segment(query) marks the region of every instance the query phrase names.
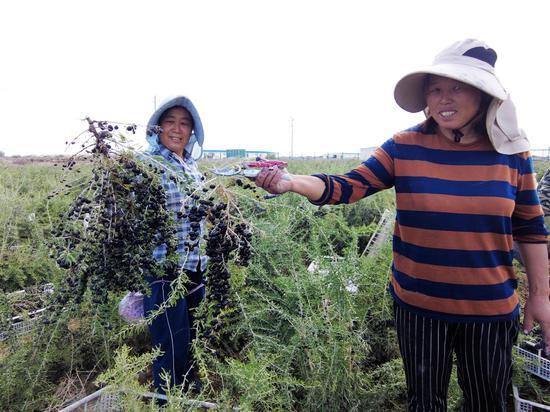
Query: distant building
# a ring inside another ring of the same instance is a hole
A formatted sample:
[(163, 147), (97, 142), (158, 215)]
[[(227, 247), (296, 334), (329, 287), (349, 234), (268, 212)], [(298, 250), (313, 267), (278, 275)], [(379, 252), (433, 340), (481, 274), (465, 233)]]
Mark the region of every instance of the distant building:
[(234, 149), (217, 150), (213, 149), (203, 150), (204, 158), (209, 159), (239, 158), (255, 158), (257, 157), (274, 159), (279, 157), (279, 153), (270, 151), (262, 150), (256, 150)]
[(208, 150), (203, 150), (203, 157), (206, 159), (221, 159), (226, 158), (226, 150), (215, 150), (212, 149)]
[(365, 160), (369, 158), (373, 153), (375, 151), (376, 147), (369, 147), (367, 148), (360, 148), (359, 159), (361, 160)]
[(326, 159), (358, 159), (359, 157), (359, 153), (353, 152), (338, 152), (334, 153), (328, 153), (325, 155)]
[(229, 158), (243, 158), (247, 157), (246, 154), (246, 150), (244, 149), (227, 149), (226, 152), (226, 157)]
[(279, 158), (279, 153), (277, 152), (268, 151), (254, 150), (247, 150), (246, 153), (246, 157), (250, 158), (254, 158), (259, 157), (266, 159), (275, 159)]

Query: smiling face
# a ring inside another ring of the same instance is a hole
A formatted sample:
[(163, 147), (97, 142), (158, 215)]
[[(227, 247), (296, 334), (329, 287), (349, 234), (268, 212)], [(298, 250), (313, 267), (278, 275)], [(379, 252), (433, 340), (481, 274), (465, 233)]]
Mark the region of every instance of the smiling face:
[[(462, 128), (477, 114), (480, 107), (482, 93), (477, 88), (453, 79), (439, 76), (431, 75), (428, 80), (425, 92), (426, 100), (430, 113), (433, 118), (445, 134), (449, 133), (454, 129), (458, 129)], [(470, 124), (463, 130), (463, 134), (467, 134), (472, 125)]]
[(193, 128), (193, 120), (191, 115), (184, 107), (174, 107), (163, 113), (160, 119), (159, 125), (162, 129), (160, 136), (160, 143), (168, 149), (182, 158), (184, 150), (189, 141)]

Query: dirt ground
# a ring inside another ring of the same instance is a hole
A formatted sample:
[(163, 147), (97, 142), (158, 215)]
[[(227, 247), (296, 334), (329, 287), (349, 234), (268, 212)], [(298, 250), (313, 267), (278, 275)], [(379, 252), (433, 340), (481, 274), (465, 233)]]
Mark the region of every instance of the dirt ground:
[(69, 158), (69, 156), (60, 155), (42, 156), (35, 156), (32, 155), (28, 156), (6, 156), (0, 157), (0, 164), (17, 165), (21, 165), (23, 166), (31, 164), (40, 164), (45, 165), (57, 163), (61, 163), (66, 162)]

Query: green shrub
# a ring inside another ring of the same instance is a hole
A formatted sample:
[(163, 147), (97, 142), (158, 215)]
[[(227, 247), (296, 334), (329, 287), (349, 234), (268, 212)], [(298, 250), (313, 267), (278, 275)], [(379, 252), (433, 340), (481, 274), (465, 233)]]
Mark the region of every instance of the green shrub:
[[(295, 411), (372, 410), (388, 411), (405, 409), (406, 387), (394, 330), (392, 326), (392, 301), (387, 291), (392, 247), (387, 243), (376, 256), (360, 256), (384, 209), (394, 207), (393, 190), (386, 191), (355, 204), (320, 208), (293, 194), (263, 201), (261, 191), (254, 193), (237, 186), (233, 178), (222, 178), (223, 193), (235, 205), (233, 218), (247, 221), (253, 229), (252, 260), (247, 268), (231, 266), (231, 299), (236, 306), (227, 312), (227, 319), (219, 333), (218, 346), (214, 352), (206, 340), (195, 340), (195, 357), (204, 388), (197, 395), (177, 388), (172, 391), (168, 410), (183, 409), (185, 404), (176, 396), (216, 402), (223, 411), (236, 406), (245, 411), (291, 410)], [(12, 338), (0, 343), (0, 410), (30, 410), (58, 409), (66, 401), (96, 389), (92, 381), (103, 371), (102, 381), (114, 386), (130, 385), (140, 390), (148, 388), (147, 381), (137, 383), (136, 372), (150, 362), (151, 350), (144, 327), (123, 326), (115, 313), (120, 296), (111, 295), (104, 309), (110, 315), (108, 327), (93, 318), (89, 293), (80, 312), (65, 312), (51, 325), (21, 339)], [(59, 185), (61, 173), (56, 168), (39, 166), (0, 166), (0, 230), (1, 248), (0, 281), (4, 292), (63, 278), (63, 273), (48, 255), (46, 244), (50, 231), (72, 199), (61, 195), (47, 198)], [(357, 161), (291, 162), (288, 169), (293, 173), (342, 173), (357, 165)], [(460, 393), (454, 373), (449, 392), (449, 410), (458, 410), (460, 403)], [(153, 410), (154, 406), (140, 403), (135, 396), (127, 396), (120, 401), (133, 410)], [(10, 312), (6, 296), (0, 292), (0, 314)], [(82, 167), (82, 172), (68, 171), (68, 179), (77, 179), (89, 169)], [(548, 390), (537, 388), (539, 399), (545, 399)], [(212, 164), (204, 162), (200, 167), (207, 168)], [(73, 388), (64, 392), (59, 388)]]

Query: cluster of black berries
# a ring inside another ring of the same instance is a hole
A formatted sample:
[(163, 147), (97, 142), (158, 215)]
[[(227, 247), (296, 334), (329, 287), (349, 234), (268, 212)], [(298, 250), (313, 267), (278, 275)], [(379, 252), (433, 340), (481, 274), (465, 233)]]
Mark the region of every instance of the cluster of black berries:
[(245, 223), (241, 223), (235, 226), (235, 231), (236, 235), (239, 240), (236, 259), (235, 258), (235, 263), (240, 266), (248, 266), (251, 256), (251, 246), (252, 234)]
[[(171, 166), (163, 164), (153, 157), (136, 157), (113, 150), (122, 147), (117, 137), (120, 133), (118, 125), (87, 119), (91, 136), (95, 142), (87, 152), (92, 155), (93, 173), (89, 182), (79, 182), (79, 194), (68, 211), (60, 216), (61, 222), (53, 232), (52, 251), (59, 266), (66, 270), (66, 280), (53, 296), (52, 306), (58, 309), (76, 307), (89, 292), (92, 304), (98, 308), (104, 307), (110, 292), (138, 291), (146, 294), (147, 286), (143, 276), (148, 274), (160, 276), (175, 272), (179, 268), (178, 241), (176, 235), (176, 224), (189, 223), (188, 235), (183, 244), (185, 251), (192, 252), (201, 247), (201, 240), (206, 239), (206, 255), (210, 257), (207, 269), (207, 295), (208, 309), (204, 312), (203, 324), (208, 325), (202, 333), (212, 347), (223, 332), (223, 326), (239, 312), (231, 302), (229, 265), (232, 260), (238, 265), (246, 266), (251, 257), (250, 243), (252, 235), (246, 224), (233, 222), (230, 206), (222, 202), (215, 202), (214, 192), (217, 185), (204, 183), (197, 186), (191, 178), (172, 171)], [(185, 198), (184, 207), (176, 213), (166, 209), (166, 194), (163, 188), (162, 178), (176, 185)], [(152, 252), (161, 245), (166, 245), (166, 260), (156, 261)], [(240, 183), (242, 187), (255, 191), (252, 185)], [(131, 124), (126, 130), (135, 132), (136, 126)], [(147, 133), (159, 133), (158, 128), (153, 128)], [(203, 237), (208, 227), (210, 232)], [(76, 186), (67, 190), (75, 190)]]
[(274, 194), (267, 194), (261, 195), (258, 191), (258, 187), (248, 182), (244, 182), (238, 178), (235, 180), (235, 184), (243, 189), (250, 191), (255, 199), (257, 200), (254, 205), (253, 213), (256, 215), (261, 215), (265, 214), (266, 210), (260, 203), (261, 200), (267, 200), (278, 196), (280, 195)]
[(93, 147), (91, 150), (91, 153), (100, 155), (109, 156), (109, 152), (111, 148), (111, 144), (109, 143), (114, 137), (112, 132), (115, 130), (118, 130), (118, 126), (111, 125), (104, 121), (93, 122), (89, 117), (87, 119), (89, 126), (88, 131), (95, 137)]
[(161, 131), (162, 133), (162, 129), (161, 127), (157, 125), (153, 125), (153, 126), (149, 128), (146, 132), (147, 136), (152, 136), (153, 134), (160, 135)]
[[(148, 290), (143, 275), (150, 274), (159, 276), (174, 269), (177, 263), (177, 241), (174, 220), (171, 213), (166, 210), (166, 195), (153, 163), (141, 160), (124, 153), (118, 154), (97, 150), (94, 154), (92, 178), (83, 185), (84, 189), (72, 204), (67, 212), (61, 214), (59, 224), (52, 233), (52, 253), (60, 267), (66, 270), (65, 282), (57, 289), (52, 298), (52, 306), (58, 310), (77, 307), (89, 288), (92, 302), (98, 308), (107, 301), (109, 292), (138, 291), (144, 293)], [(161, 245), (166, 245), (167, 257), (161, 263), (153, 258), (153, 250)], [(103, 131), (110, 133), (108, 124), (100, 123), (97, 129), (93, 122), (90, 127), (94, 129), (94, 136), (102, 136)], [(97, 140), (95, 148), (106, 148), (101, 137)]]
[(236, 179), (235, 182), (238, 186), (242, 187), (243, 189), (250, 190), (255, 193), (257, 192), (257, 190), (256, 186), (249, 184), (251, 183), (245, 182), (244, 182), (240, 179)]
[(206, 253), (209, 257), (207, 272), (206, 298), (208, 311), (199, 319), (199, 337), (204, 340), (205, 346), (215, 355), (223, 357), (223, 347), (227, 348), (228, 338), (227, 326), (234, 322), (240, 313), (240, 309), (232, 302), (229, 263), (233, 259), (236, 265), (246, 266), (250, 258), (250, 242), (252, 235), (245, 223), (237, 224), (230, 219), (229, 207), (224, 203), (218, 203), (210, 209), (208, 220), (211, 225), (207, 238)]
[(259, 200), (263, 197), (257, 193), (258, 190), (256, 186), (248, 182), (244, 182), (240, 179), (238, 177), (235, 181), (236, 184), (243, 189), (247, 190), (253, 193), (254, 197)]
[[(207, 237), (207, 243), (206, 252), (209, 257), (209, 260), (207, 273), (208, 279), (206, 287), (206, 291), (209, 313), (205, 314), (205, 317), (199, 320), (205, 328), (199, 336), (206, 341), (210, 349), (216, 354), (218, 353), (215, 348), (219, 346), (219, 332), (223, 325), (223, 317), (222, 310), (229, 306), (230, 278), (230, 274), (224, 260), (228, 258), (231, 246), (224, 240), (227, 232), (227, 223), (223, 220), (217, 219), (217, 223), (211, 228)], [(220, 211), (224, 205), (220, 203), (214, 210), (214, 212)], [(215, 221), (216, 219), (211, 215), (210, 220)]]
[(185, 212), (178, 212), (177, 217), (181, 219), (187, 219), (189, 222), (190, 228), (187, 239), (184, 243), (186, 250), (192, 251), (199, 247), (202, 233), (203, 231), (202, 223), (209, 212), (209, 208), (214, 207), (213, 198), (207, 199), (201, 199), (198, 194), (190, 194), (191, 203), (184, 205)]

